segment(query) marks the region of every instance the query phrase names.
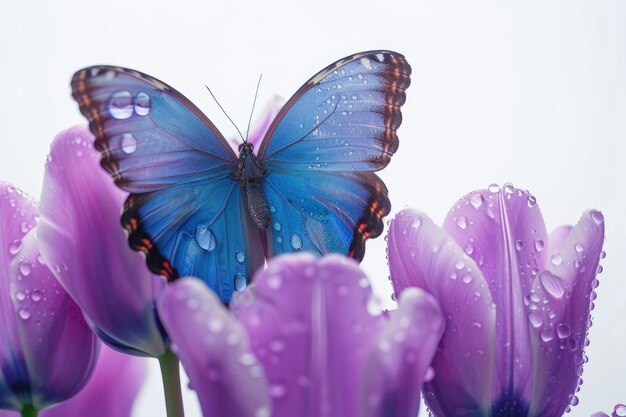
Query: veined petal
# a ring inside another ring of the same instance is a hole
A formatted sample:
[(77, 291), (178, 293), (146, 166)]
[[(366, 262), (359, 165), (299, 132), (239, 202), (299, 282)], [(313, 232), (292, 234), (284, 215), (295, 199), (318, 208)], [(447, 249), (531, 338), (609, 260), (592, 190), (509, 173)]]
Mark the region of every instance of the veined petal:
[[(451, 210), (444, 221), (443, 228), (477, 264), (485, 278), (497, 308), (496, 323), (496, 343), (498, 347), (495, 364), (495, 377), (493, 388), (493, 401), (496, 408), (501, 407), (523, 410), (529, 404), (532, 387), (532, 367), (519, 364), (531, 364), (531, 354), (529, 330), (529, 314), (526, 310), (525, 301), (530, 294), (533, 279), (541, 269), (546, 257), (544, 247), (548, 242), (547, 232), (541, 213), (534, 197), (527, 192), (507, 184), (502, 188), (493, 186), (488, 190), (478, 190), (463, 197)], [(505, 410), (494, 409), (494, 415)]]
[(80, 306), (91, 324), (107, 343), (119, 348), (125, 346), (135, 353), (159, 357), (164, 351), (165, 345), (154, 310), (154, 284), (160, 282), (147, 270), (142, 256), (128, 247), (126, 236), (120, 224), (119, 216), (126, 194), (116, 188), (110, 178), (99, 165), (100, 155), (93, 147), (93, 137), (85, 127), (77, 126), (60, 133), (53, 142), (44, 180), (41, 207), (41, 222), (38, 232), (42, 254), (46, 262), (51, 265), (57, 278)]
[(439, 302), (446, 319), (446, 329), (432, 365), (435, 371), (435, 378), (424, 386), (425, 400), (436, 416), (450, 416), (462, 413), (471, 415), (488, 414), (492, 399), (493, 370), (492, 365), (495, 352), (495, 330), (496, 311), (486, 282), (478, 266), (446, 232), (437, 226), (424, 213), (411, 209), (400, 211), (391, 223), (388, 238), (388, 253), (391, 279), (397, 295), (410, 286), (422, 288), (433, 295)]
[(583, 351), (590, 322), (590, 312), (593, 290), (597, 285), (596, 277), (604, 239), (604, 218), (599, 211), (591, 210), (584, 213), (575, 227), (570, 229), (569, 233), (547, 263), (544, 270), (534, 282), (533, 291), (537, 298), (537, 304), (541, 303), (542, 325), (533, 334), (534, 355), (533, 398), (531, 405), (531, 415), (561, 415), (570, 403), (582, 371), (583, 359)]
[(414, 417), (418, 414), (421, 390), (426, 372), (432, 360), (444, 329), (444, 319), (438, 303), (429, 293), (417, 288), (407, 288), (400, 296), (398, 310), (391, 313), (390, 321), (376, 339), (375, 344), (371, 347), (362, 379), (361, 406), (359, 416), (366, 417)]
[(217, 295), (201, 281), (195, 278), (185, 278), (168, 285), (162, 293), (158, 306), (161, 319), (176, 348), (175, 350), (184, 366), (190, 379), (191, 385), (198, 395), (204, 416), (239, 417), (267, 417), (271, 415), (268, 395), (263, 370), (252, 353), (244, 329), (230, 314)]
[(357, 381), (362, 381), (365, 360), (376, 337), (384, 324), (384, 318), (380, 314), (373, 315), (368, 312), (368, 303), (372, 307), (372, 294), (370, 284), (355, 261), (336, 255), (330, 255), (320, 259), (310, 254), (292, 254), (274, 258), (268, 262), (267, 268), (256, 274), (254, 290), (246, 290), (242, 296), (254, 297), (254, 301), (240, 304), (237, 296), (234, 301), (239, 318), (249, 333), (253, 350), (263, 365), (269, 382), (269, 392), (273, 400), (274, 417), (356, 416), (358, 411), (359, 387)]

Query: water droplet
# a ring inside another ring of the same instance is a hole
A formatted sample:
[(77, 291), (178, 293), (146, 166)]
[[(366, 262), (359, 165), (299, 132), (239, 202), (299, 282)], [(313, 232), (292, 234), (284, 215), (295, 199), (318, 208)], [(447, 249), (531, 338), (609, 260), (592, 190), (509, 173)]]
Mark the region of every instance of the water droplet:
[(518, 250), (518, 251), (522, 250), (523, 246), (523, 242), (521, 240), (517, 240), (515, 244), (516, 250)]
[(554, 337), (554, 334), (552, 329), (550, 328), (545, 328), (541, 330), (540, 335), (542, 341), (547, 342), (551, 341)]
[(131, 117), (134, 110), (132, 94), (128, 91), (119, 91), (112, 95), (109, 101), (108, 108), (109, 112), (113, 118), (118, 119), (127, 119)]
[(577, 396), (574, 395), (570, 400), (569, 404), (573, 406), (575, 406), (579, 404), (579, 400)]
[(536, 205), (536, 198), (532, 195), (528, 195), (527, 202), (529, 207), (532, 207)]
[(513, 194), (514, 192), (514, 187), (512, 183), (508, 183), (508, 182), (503, 185), (504, 192), (508, 194)]
[(26, 320), (30, 318), (31, 317), (31, 313), (30, 312), (27, 308), (23, 307), (22, 307), (18, 310), (18, 314), (21, 319)]
[(463, 280), (463, 282), (467, 284), (471, 283), (472, 279), (472, 276), (468, 274), (464, 276), (462, 280)]
[(544, 289), (553, 297), (559, 299), (564, 295), (565, 291), (565, 283), (563, 279), (554, 275), (549, 271), (546, 270), (541, 273), (539, 277), (541, 283)]
[(456, 221), (457, 226), (461, 229), (464, 230), (467, 228), (467, 221), (465, 217), (464, 216), (460, 216)]
[(563, 323), (558, 323), (556, 327), (556, 331), (557, 335), (560, 339), (564, 339), (570, 336), (571, 332), (570, 328), (567, 324)]
[(606, 257), (606, 253), (603, 249), (600, 253), (599, 257), (600, 259), (604, 259)]
[(459, 270), (463, 269), (465, 265), (465, 262), (462, 260), (457, 260), (455, 264), (455, 267)]
[(270, 210), (272, 213), (276, 213), (277, 210), (275, 206), (273, 205), (270, 206)]
[(22, 301), (25, 300), (26, 296), (25, 292), (21, 290), (19, 290), (15, 293), (15, 297), (18, 301)]
[(235, 290), (239, 291), (243, 291), (246, 287), (247, 283), (246, 279), (244, 275), (240, 273), (236, 273), (234, 279)]
[(33, 290), (31, 294), (31, 298), (34, 302), (38, 302), (42, 299), (42, 295), (40, 291), (38, 290)]
[(123, 152), (127, 154), (131, 154), (136, 151), (137, 147), (137, 141), (134, 136), (130, 133), (125, 133), (124, 135), (123, 133), (121, 140), (121, 144)]
[(584, 248), (583, 244), (577, 243), (576, 242), (575, 247), (576, 252), (580, 253), (583, 252)]
[(303, 245), (303, 243), (302, 239), (298, 234), (294, 234), (291, 238), (291, 245), (293, 249), (297, 250), (301, 250)]
[(240, 251), (236, 251), (235, 256), (237, 262), (242, 263), (245, 261), (245, 257), (244, 253)]
[(20, 252), (20, 251), (22, 248), (22, 244), (21, 240), (14, 240), (9, 246), (9, 252), (11, 255), (15, 255)]
[(285, 396), (287, 392), (287, 389), (285, 385), (281, 384), (273, 384), (269, 386), (269, 393), (272, 398), (281, 398)]
[(21, 275), (25, 277), (30, 275), (32, 268), (32, 266), (28, 261), (24, 261), (20, 263), (19, 267), (19, 271)]
[(558, 252), (551, 257), (551, 263), (556, 266), (557, 266), (561, 265), (563, 261), (563, 258)]
[(534, 328), (538, 328), (543, 324), (543, 320), (540, 314), (536, 312), (530, 312), (528, 315), (528, 319), (531, 324)]
[(602, 213), (600, 211), (596, 210), (591, 210), (590, 215), (596, 224), (600, 224), (604, 222), (604, 217)]
[(149, 115), (150, 109), (150, 97), (145, 92), (141, 92), (136, 95), (134, 102), (134, 109), (135, 113), (141, 116)]
[(280, 231), (282, 228), (282, 226), (280, 222), (276, 221), (275, 221), (273, 225), (273, 226), (276, 231)]
[(31, 228), (31, 227), (28, 223), (24, 222), (22, 222), (20, 228), (20, 229), (22, 232), (23, 233), (27, 233)]
[(471, 205), (475, 208), (478, 209), (483, 203), (483, 199), (482, 195), (478, 194), (474, 194), (471, 198), (470, 201)]
[(488, 191), (495, 194), (500, 192), (500, 187), (498, 184), (494, 183), (493, 183), (488, 186)]
[(206, 226), (198, 226), (196, 230), (195, 239), (197, 244), (203, 249), (209, 251), (213, 251), (217, 245), (216, 238), (214, 234), (211, 229)]
[(457, 275), (456, 271), (452, 270), (454, 271), (451, 271), (449, 275), (450, 279), (455, 280), (456, 280), (458, 276)]
[(543, 249), (545, 245), (543, 240), (539, 239), (538, 238), (535, 242), (535, 249), (539, 252), (541, 252)]
[(426, 369), (424, 377), (424, 382), (428, 382), (435, 378), (435, 370), (430, 366)]
[(421, 226), (422, 222), (422, 218), (420, 217), (416, 217), (413, 221), (411, 225), (411, 226), (413, 229), (417, 229)]
[(281, 243), (283, 242), (283, 238), (281, 236), (277, 236), (279, 237), (276, 237), (276, 241), (277, 243)]
[(473, 245), (469, 244), (465, 247), (464, 252), (471, 256), (474, 251)]
[(614, 409), (614, 413), (619, 417), (626, 417), (626, 405), (621, 404), (617, 404)]

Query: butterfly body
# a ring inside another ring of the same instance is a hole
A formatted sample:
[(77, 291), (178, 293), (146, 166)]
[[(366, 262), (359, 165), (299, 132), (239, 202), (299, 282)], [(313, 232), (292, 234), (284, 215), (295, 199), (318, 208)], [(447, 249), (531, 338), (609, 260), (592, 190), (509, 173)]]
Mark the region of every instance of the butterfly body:
[(411, 68), (402, 55), (389, 51), (369, 51), (352, 55), (329, 65), (304, 84), (282, 108), (268, 129), (255, 154), (251, 143), (243, 142), (237, 155), (212, 122), (192, 103), (176, 90), (159, 80), (134, 70), (108, 66), (96, 66), (77, 71), (72, 80), (73, 96), (96, 138), (95, 146), (102, 154), (101, 164), (111, 175), (118, 186), (129, 193), (121, 219), (132, 248), (146, 254), (147, 267), (171, 280), (190, 275), (200, 277), (227, 303), (234, 292), (245, 287), (255, 270), (264, 264), (265, 257), (296, 251), (308, 251), (318, 254), (339, 253), (361, 260), (364, 255), (366, 240), (381, 235), (384, 218), (391, 210), (386, 186), (374, 172), (386, 167), (398, 146), (397, 130), (402, 120), (400, 111), (410, 79)]
[(247, 204), (250, 214), (256, 225), (263, 229), (268, 227), (270, 220), (270, 212), (264, 194), (262, 186), (262, 182), (268, 172), (263, 168), (261, 163), (254, 153), (252, 145), (246, 142), (239, 146), (239, 155), (236, 176), (239, 183), (246, 197)]

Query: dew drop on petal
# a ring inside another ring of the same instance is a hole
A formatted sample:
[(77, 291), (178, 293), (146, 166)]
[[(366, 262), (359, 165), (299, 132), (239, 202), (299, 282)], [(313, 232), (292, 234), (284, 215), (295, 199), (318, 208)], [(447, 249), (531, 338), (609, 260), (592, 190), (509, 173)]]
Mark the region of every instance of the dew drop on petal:
[(475, 194), (471, 197), (470, 202), (470, 204), (475, 208), (477, 209), (482, 206), (483, 202), (483, 198), (481, 194)]
[(523, 242), (521, 240), (517, 240), (515, 244), (516, 250), (518, 250), (518, 251), (522, 250), (523, 246)]
[(500, 192), (500, 187), (498, 184), (494, 183), (493, 183), (488, 186), (488, 188), (489, 192), (494, 193), (494, 194)]
[(508, 183), (508, 182), (504, 184), (503, 189), (505, 193), (509, 194), (513, 194), (514, 190), (514, 187), (512, 183)]
[(532, 195), (528, 195), (527, 202), (529, 207), (531, 207), (535, 206), (537, 201), (535, 197)]
[(130, 118), (132, 115), (134, 110), (132, 94), (128, 91), (120, 91), (113, 94), (110, 99), (108, 104), (108, 108), (109, 112), (113, 118), (121, 120)]
[(467, 227), (467, 221), (465, 217), (463, 216), (461, 216), (457, 218), (456, 223), (457, 225), (460, 229), (465, 230)]
[(567, 324), (563, 323), (558, 323), (556, 327), (556, 331), (557, 335), (560, 339), (564, 339), (570, 336), (571, 332), (570, 328)]
[(528, 315), (528, 319), (530, 323), (534, 328), (538, 328), (543, 324), (543, 320), (540, 314), (536, 312), (530, 312)]
[(576, 242), (575, 247), (576, 252), (580, 253), (583, 252), (584, 248), (584, 247), (581, 243), (577, 243)]
[(11, 255), (15, 255), (20, 252), (20, 251), (22, 248), (22, 244), (21, 240), (14, 240), (9, 246), (9, 252)]
[(30, 318), (31, 316), (31, 314), (29, 310), (25, 307), (21, 307), (18, 311), (18, 314), (21, 319), (26, 320)]
[(411, 225), (413, 229), (417, 229), (421, 226), (422, 222), (422, 218), (420, 217), (416, 217), (413, 221)]
[(541, 239), (537, 239), (535, 242), (535, 249), (539, 252), (541, 252), (543, 249), (545, 245), (544, 241)]
[(25, 292), (21, 290), (18, 290), (15, 295), (15, 297), (18, 301), (22, 301), (25, 300), (26, 296)]
[(24, 261), (20, 263), (19, 267), (19, 271), (21, 275), (25, 277), (30, 275), (32, 268), (32, 266), (28, 261)]
[(551, 263), (556, 266), (557, 266), (561, 265), (563, 261), (563, 258), (558, 252), (551, 257)]
[(542, 341), (547, 342), (551, 341), (554, 337), (554, 333), (552, 329), (550, 328), (545, 328), (541, 330), (540, 335)]

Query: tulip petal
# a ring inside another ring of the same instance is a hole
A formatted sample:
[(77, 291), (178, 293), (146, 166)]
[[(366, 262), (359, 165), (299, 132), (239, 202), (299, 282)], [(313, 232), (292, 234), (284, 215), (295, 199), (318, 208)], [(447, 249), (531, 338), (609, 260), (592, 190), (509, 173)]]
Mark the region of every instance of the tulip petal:
[(78, 416), (101, 417), (130, 417), (133, 404), (145, 378), (147, 369), (146, 359), (135, 357), (114, 351), (104, 346), (101, 352), (93, 375), (86, 387), (73, 398), (54, 407), (41, 412), (39, 417), (59, 417)]
[(472, 258), (468, 257), (460, 246), (449, 237), (446, 232), (437, 226), (424, 213), (411, 209), (400, 211), (391, 223), (388, 238), (388, 252), (391, 280), (397, 295), (410, 286), (419, 287), (432, 294), (439, 302), (446, 319), (446, 329), (433, 363), (436, 374), (435, 378), (425, 385), (425, 401), (436, 415), (443, 416), (461, 413), (469, 414), (491, 406), (493, 374), (490, 364), (494, 355), (496, 311), (487, 285), (480, 270)]
[(368, 312), (368, 304), (372, 307), (372, 294), (369, 282), (353, 260), (336, 255), (329, 255), (320, 260), (311, 254), (282, 255), (269, 261), (267, 268), (256, 275), (254, 294), (255, 301), (244, 306), (237, 306), (238, 316), (248, 332), (253, 350), (264, 366), (269, 383), (269, 392), (273, 399), (274, 417), (309, 416), (357, 416), (359, 385), (354, 381), (361, 381), (365, 360), (376, 336), (384, 324), (382, 315), (373, 315)]
[(269, 401), (263, 370), (250, 350), (245, 331), (224, 306), (217, 295), (213, 292), (201, 281), (195, 278), (185, 278), (168, 285), (162, 293), (158, 306), (162, 322), (171, 338), (190, 379), (191, 385), (198, 395), (204, 416), (241, 417), (270, 417)]
[[(546, 268), (535, 280), (533, 288), (537, 303), (541, 305), (542, 325), (535, 331), (533, 343), (535, 350), (532, 412), (537, 415), (561, 415), (570, 403), (577, 401), (572, 398), (582, 372), (583, 353), (590, 320), (590, 309), (593, 291), (597, 284), (596, 276), (604, 240), (604, 217), (596, 209), (584, 213), (575, 227), (570, 229), (569, 233), (547, 263)], [(554, 241), (560, 240), (558, 235)], [(567, 230), (562, 228), (559, 233)]]
[(398, 310), (392, 313), (390, 321), (377, 338), (370, 352), (362, 379), (364, 386), (361, 396), (361, 408), (359, 416), (368, 417), (414, 417), (418, 414), (421, 390), (426, 372), (432, 360), (444, 329), (444, 319), (438, 303), (431, 295), (418, 288), (410, 288), (401, 293)]
[(24, 355), (24, 349), (20, 335), (16, 303), (22, 295), (18, 296), (14, 288), (15, 278), (12, 267), (13, 261), (17, 258), (22, 260), (23, 239), (25, 234), (36, 225), (37, 217), (36, 205), (22, 191), (7, 183), (0, 182), (0, 249), (0, 408), (9, 408), (19, 410), (22, 404), (31, 402), (30, 394), (26, 391), (30, 385), (30, 377)]
[[(1, 318), (3, 322), (0, 350), (3, 378), (17, 400), (12, 402), (11, 407), (18, 410), (21, 405), (31, 404), (37, 408), (43, 408), (55, 404), (72, 396), (82, 388), (91, 374), (99, 349), (99, 343), (85, 322), (78, 307), (61, 287), (41, 258), (38, 247), (36, 223), (37, 215), (34, 202), (7, 184), (1, 184), (0, 191), (2, 198), (2, 238), (10, 241), (0, 256), (4, 276), (0, 283)], [(5, 402), (5, 393), (1, 393), (0, 402)]]
[(531, 292), (532, 278), (537, 275), (545, 261), (546, 253), (544, 246), (548, 244), (547, 232), (541, 213), (534, 197), (527, 192), (506, 184), (502, 189), (496, 187), (471, 193), (460, 199), (446, 217), (442, 228), (476, 261), (486, 280), (497, 308), (496, 325), (496, 344), (504, 349), (497, 355), (495, 364), (497, 381), (494, 385), (493, 400), (497, 407), (505, 407), (509, 404), (525, 402), (524, 408), (530, 400), (532, 385), (532, 368), (516, 365), (522, 363), (531, 363), (529, 320), (525, 311), (525, 299)]
[(93, 137), (85, 127), (77, 126), (60, 133), (53, 142), (44, 180), (40, 212), (42, 217), (38, 232), (43, 256), (47, 264), (52, 265), (56, 277), (81, 307), (90, 323), (106, 342), (119, 349), (125, 349), (132, 353), (158, 357), (164, 352), (165, 346), (154, 309), (154, 285), (159, 282), (148, 270), (141, 255), (131, 250), (128, 246), (125, 234), (120, 224), (119, 217), (126, 194), (115, 187), (110, 177), (99, 165), (100, 155), (93, 147)]
[(262, 118), (256, 121), (248, 138), (248, 142), (252, 144), (256, 152), (257, 152), (265, 135), (271, 124), (273, 122), (285, 101), (282, 97), (275, 95), (265, 106), (261, 112)]

